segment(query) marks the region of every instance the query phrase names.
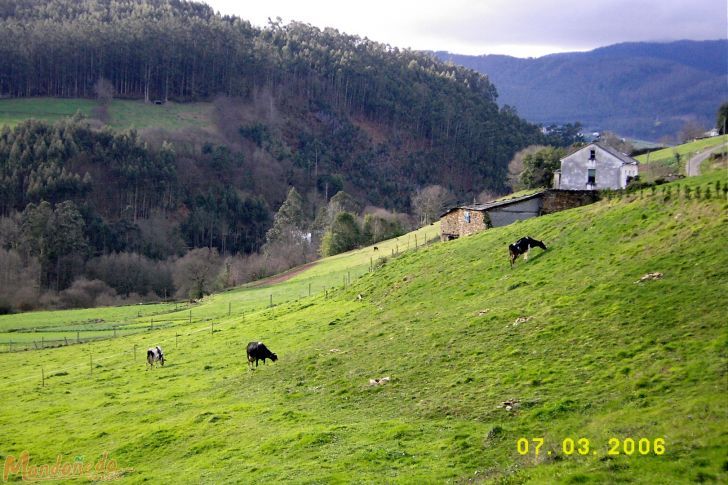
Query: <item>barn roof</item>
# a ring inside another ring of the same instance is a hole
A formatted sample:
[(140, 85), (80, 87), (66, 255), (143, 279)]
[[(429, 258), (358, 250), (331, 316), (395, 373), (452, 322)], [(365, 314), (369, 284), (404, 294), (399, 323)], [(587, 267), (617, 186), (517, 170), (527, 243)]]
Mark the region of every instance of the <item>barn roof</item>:
[(442, 217), (457, 209), (480, 211), (485, 211), (494, 208), (507, 206), (513, 204), (534, 198), (539, 197), (545, 192), (543, 191), (519, 197), (508, 199), (489, 202), (482, 204), (461, 205), (450, 208), (439, 216)]

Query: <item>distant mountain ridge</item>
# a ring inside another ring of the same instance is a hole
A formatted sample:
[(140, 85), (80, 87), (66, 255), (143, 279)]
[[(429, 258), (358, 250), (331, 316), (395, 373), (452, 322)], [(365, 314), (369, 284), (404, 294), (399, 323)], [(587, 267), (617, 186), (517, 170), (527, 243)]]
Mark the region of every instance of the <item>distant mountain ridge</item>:
[(499, 95), (499, 104), (514, 106), (520, 115), (533, 122), (546, 124), (580, 121), (588, 129), (615, 131), (623, 135), (655, 140), (678, 132), (687, 121), (694, 120), (708, 128), (713, 126), (718, 105), (728, 98), (728, 40), (692, 41), (684, 40), (667, 43), (622, 43), (585, 52), (553, 54), (538, 58), (523, 59), (500, 55), (470, 56), (437, 52), (438, 58), (468, 67), (487, 75), (495, 85)]

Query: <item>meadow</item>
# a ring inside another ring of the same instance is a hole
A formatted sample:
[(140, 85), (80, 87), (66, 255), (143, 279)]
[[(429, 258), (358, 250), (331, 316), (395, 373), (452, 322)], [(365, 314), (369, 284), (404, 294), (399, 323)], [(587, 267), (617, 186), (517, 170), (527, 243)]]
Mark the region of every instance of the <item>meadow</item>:
[[(246, 291), (271, 292), (277, 285), (218, 293), (192, 310), (202, 319), (180, 327), (55, 349), (1, 354), (0, 461), (28, 452), (32, 464), (67, 462), (95, 463), (107, 456), (106, 470), (121, 483), (339, 483), (658, 483), (725, 482), (728, 478), (728, 420), (726, 294), (728, 287), (728, 202), (714, 186), (728, 184), (728, 174), (719, 172), (675, 183), (487, 231), (455, 241), (431, 244), (392, 256), (391, 246), (378, 249), (385, 257), (369, 272), (370, 248), (319, 263), (279, 285), (290, 285), (292, 298), (268, 309), (243, 306)], [(533, 250), (529, 259), (509, 268), (506, 245), (524, 234), (545, 240), (548, 251)], [(251, 340), (263, 340), (280, 359), (248, 371), (244, 347)], [(161, 344), (168, 358), (165, 367), (146, 371), (140, 349)], [(308, 296), (302, 291), (315, 276), (335, 288)], [(346, 258), (356, 258), (362, 271), (348, 278)], [(370, 379), (387, 376), (390, 382), (370, 386)], [(639, 282), (650, 271), (663, 276)], [(713, 187), (711, 198), (704, 197), (707, 183)], [(202, 318), (215, 318), (214, 328)]]
[[(116, 99), (111, 101), (108, 110), (109, 119), (108, 124), (111, 128), (122, 129), (134, 128), (139, 130), (147, 128), (157, 128), (172, 131), (177, 131), (187, 128), (207, 128), (212, 124), (211, 115), (213, 108), (212, 103), (180, 103), (168, 102), (162, 105), (157, 105), (137, 100), (122, 100)], [(99, 104), (94, 100), (70, 98), (15, 98), (11, 99), (0, 99), (0, 127), (4, 125), (12, 127), (28, 119), (33, 119), (51, 122), (70, 117), (79, 112), (88, 119), (94, 116), (94, 110)]]
[(687, 161), (694, 156), (699, 154), (704, 151), (709, 150), (721, 145), (728, 143), (728, 138), (724, 136), (713, 137), (696, 140), (672, 147), (666, 148), (635, 157), (642, 165), (641, 170), (643, 177), (651, 180), (665, 175), (665, 170), (675, 173), (684, 173)]
[(439, 223), (419, 229), (400, 237), (378, 243), (377, 253), (370, 247), (343, 253), (323, 260), (309, 267), (304, 272), (297, 268), (276, 277), (254, 282), (237, 288), (209, 296), (198, 302), (178, 302), (58, 311), (45, 311), (29, 312), (12, 315), (0, 315), (0, 351), (16, 351), (41, 347), (71, 344), (86, 340), (118, 337), (122, 335), (165, 329), (203, 322), (213, 322), (234, 313), (239, 315), (317, 294), (326, 294), (328, 289), (349, 284), (355, 279), (369, 271), (380, 259), (407, 251), (439, 237)]

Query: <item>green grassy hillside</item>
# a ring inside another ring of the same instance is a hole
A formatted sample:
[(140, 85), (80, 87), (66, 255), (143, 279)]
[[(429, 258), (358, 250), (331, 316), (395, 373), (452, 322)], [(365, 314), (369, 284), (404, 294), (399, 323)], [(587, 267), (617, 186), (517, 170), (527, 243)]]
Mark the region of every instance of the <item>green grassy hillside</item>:
[(340, 254), (320, 261), (303, 271), (297, 268), (276, 277), (254, 282), (220, 294), (207, 297), (200, 302), (191, 304), (179, 303), (164, 303), (70, 310), (66, 311), (40, 311), (6, 315), (0, 315), (0, 352), (59, 345), (92, 339), (99, 339), (148, 331), (177, 328), (175, 332), (183, 330), (186, 325), (213, 322), (229, 315), (240, 315), (316, 294), (326, 294), (328, 289), (346, 284), (365, 273), (382, 258), (415, 249), (416, 246), (437, 238), (439, 234), (439, 222), (390, 240), (378, 242), (378, 252), (369, 247)]
[[(0, 355), (2, 406), (0, 417), (0, 459), (29, 451), (31, 464), (80, 461), (93, 464), (107, 452), (124, 483), (327, 483), (331, 482), (466, 483), (680, 483), (728, 481), (728, 427), (726, 295), (728, 288), (728, 202), (724, 199), (685, 198), (685, 184), (728, 183), (725, 174), (698, 177), (682, 183), (681, 192), (634, 195), (515, 224), (451, 242), (436, 244), (392, 258), (343, 288), (258, 311), (220, 315), (213, 332), (206, 322), (192, 322), (175, 344), (176, 329), (51, 350)], [(549, 251), (533, 250), (530, 260), (509, 269), (506, 244), (526, 234), (546, 241)], [(245, 364), (245, 344), (262, 339), (280, 358), (251, 372)], [(148, 372), (133, 351), (160, 343), (167, 352), (168, 365)], [(215, 303), (225, 309), (232, 292), (215, 296)], [(637, 283), (648, 272), (661, 272), (663, 278)], [(520, 455), (516, 444), (529, 439), (529, 452)], [(370, 378), (391, 377), (385, 385), (369, 385)], [(535, 454), (536, 438), (545, 441)]]
[(704, 151), (726, 143), (728, 140), (725, 136), (706, 138), (683, 144), (673, 147), (669, 147), (646, 154), (635, 157), (641, 164), (650, 163), (660, 163), (664, 164), (673, 162), (677, 165), (676, 154), (684, 161)]
[[(169, 102), (162, 105), (147, 104), (137, 100), (113, 100), (108, 109), (109, 118), (108, 125), (118, 129), (133, 128), (139, 129), (150, 128), (160, 128), (174, 131), (186, 128), (205, 128), (211, 125), (212, 103), (177, 103)], [(51, 122), (73, 116), (77, 111), (88, 117), (94, 116), (93, 111), (97, 105), (95, 101), (84, 99), (54, 98), (18, 98), (0, 100), (0, 126), (5, 125), (12, 127), (23, 121), (31, 118)]]

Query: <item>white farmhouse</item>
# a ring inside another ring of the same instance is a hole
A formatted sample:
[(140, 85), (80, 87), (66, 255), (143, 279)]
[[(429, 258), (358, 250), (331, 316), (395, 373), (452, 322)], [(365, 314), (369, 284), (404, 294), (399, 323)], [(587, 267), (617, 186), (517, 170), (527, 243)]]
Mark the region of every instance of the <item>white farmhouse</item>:
[(554, 188), (565, 190), (596, 190), (625, 188), (628, 182), (639, 175), (639, 164), (636, 160), (610, 147), (596, 143), (592, 143), (560, 160), (562, 168), (554, 173)]

